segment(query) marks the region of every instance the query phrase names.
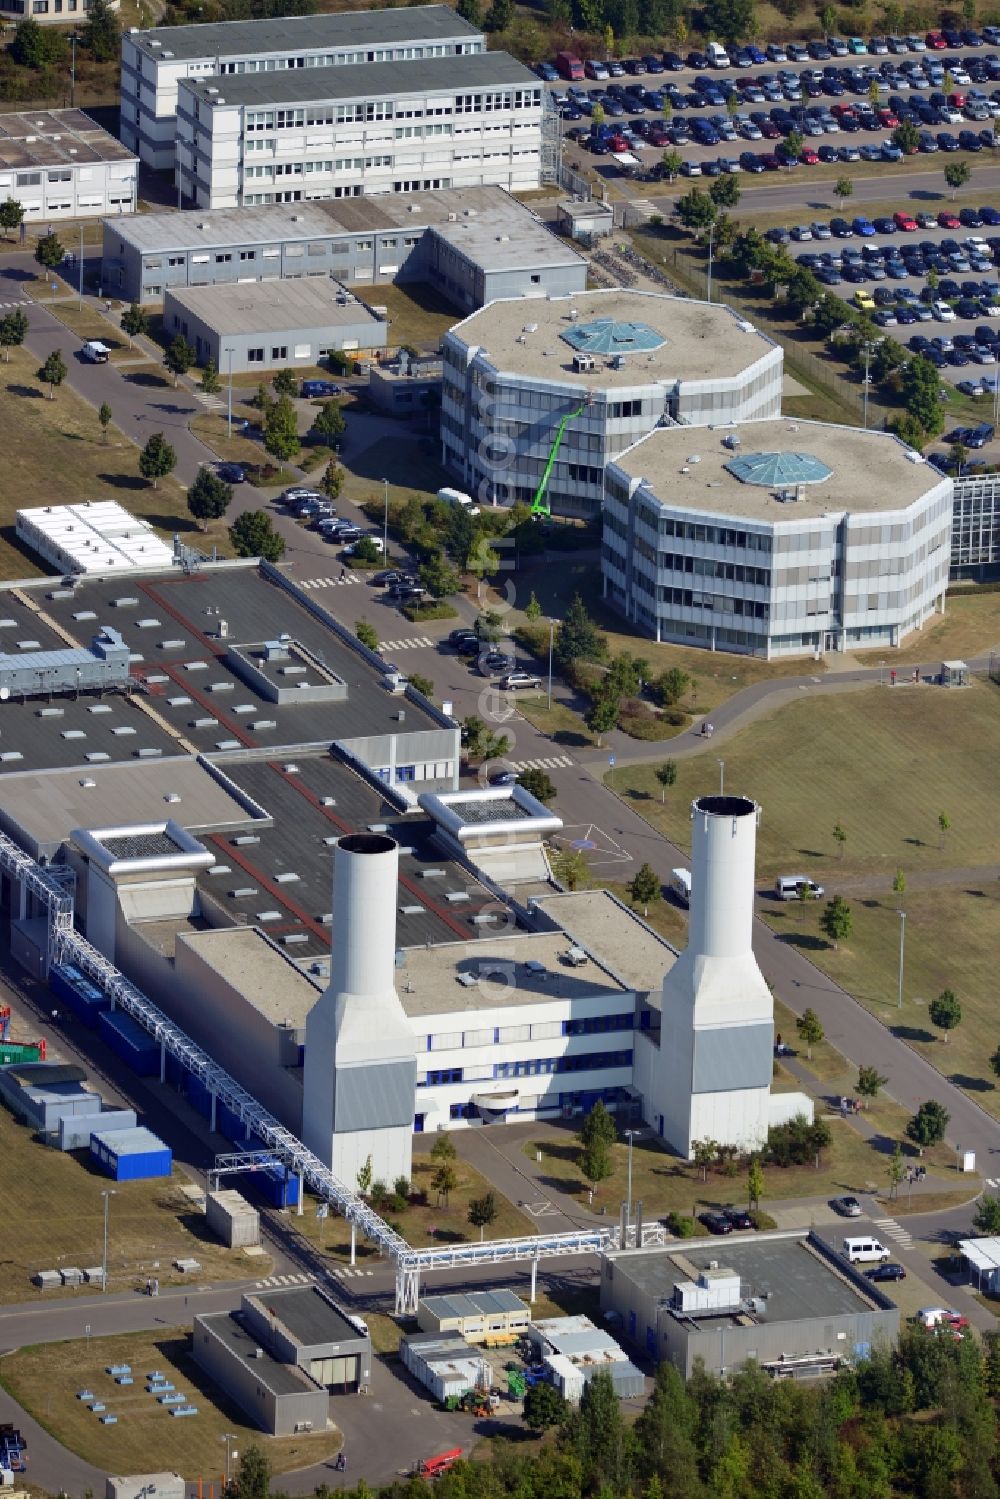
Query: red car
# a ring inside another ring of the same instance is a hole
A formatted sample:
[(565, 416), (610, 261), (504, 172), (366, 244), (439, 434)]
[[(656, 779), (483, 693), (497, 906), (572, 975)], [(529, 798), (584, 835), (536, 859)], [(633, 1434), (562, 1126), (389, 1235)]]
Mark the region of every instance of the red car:
[(927, 48), (934, 50), (942, 50), (946, 48), (947, 44), (943, 34), (939, 31), (931, 31), (926, 34), (925, 40)]
[(804, 146), (800, 153), (800, 159), (803, 164), (811, 166), (819, 163), (819, 157), (816, 151), (812, 147)]
[(948, 229), (957, 229), (961, 227), (960, 219), (953, 213), (946, 211), (940, 211), (937, 217), (938, 226)]
[(893, 214), (893, 219), (897, 229), (903, 232), (915, 232), (918, 227), (916, 220), (907, 213), (900, 211)]
[(882, 108), (877, 112), (877, 117), (882, 126), (888, 129), (896, 129), (899, 125), (899, 119), (889, 108)]

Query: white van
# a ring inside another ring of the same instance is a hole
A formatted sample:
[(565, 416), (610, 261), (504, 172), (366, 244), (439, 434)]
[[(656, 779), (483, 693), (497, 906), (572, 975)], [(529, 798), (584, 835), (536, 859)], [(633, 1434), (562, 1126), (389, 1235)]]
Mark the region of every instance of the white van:
[(477, 516), (481, 513), (479, 507), (474, 504), (471, 496), (466, 493), (450, 487), (442, 487), (437, 492), (436, 498), (443, 503), (462, 508), (471, 516)]
[(678, 868), (671, 871), (669, 886), (671, 892), (685, 907), (689, 907), (691, 894), (691, 872), (684, 868)]
[(110, 352), (108, 347), (99, 340), (91, 340), (84, 343), (81, 350), (82, 358), (88, 362), (99, 363), (109, 362)]
[(730, 58), (723, 46), (715, 42), (710, 42), (705, 50), (710, 65), (717, 68), (727, 68), (731, 66)]
[(775, 893), (778, 899), (785, 901), (798, 899), (800, 888), (805, 887), (810, 898), (817, 899), (825, 893), (824, 888), (804, 875), (798, 874), (778, 877), (775, 882)]
[(843, 1241), (843, 1254), (852, 1263), (884, 1263), (889, 1261), (891, 1257), (890, 1252), (880, 1241), (871, 1237), (846, 1237)]

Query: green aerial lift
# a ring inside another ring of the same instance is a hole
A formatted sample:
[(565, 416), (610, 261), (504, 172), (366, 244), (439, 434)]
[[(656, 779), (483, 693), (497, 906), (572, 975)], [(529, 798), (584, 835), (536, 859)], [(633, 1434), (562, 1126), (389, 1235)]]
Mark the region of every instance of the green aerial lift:
[(568, 423), (583, 414), (590, 402), (590, 395), (577, 408), (565, 414), (558, 423), (555, 438), (531, 507), (531, 516), (551, 516), (551, 507), (547, 499), (547, 490), (552, 470)]

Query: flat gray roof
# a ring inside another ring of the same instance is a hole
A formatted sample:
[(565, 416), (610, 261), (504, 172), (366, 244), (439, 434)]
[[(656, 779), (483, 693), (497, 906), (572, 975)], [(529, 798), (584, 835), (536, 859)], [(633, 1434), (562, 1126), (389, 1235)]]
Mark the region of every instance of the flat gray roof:
[(526, 1313), (529, 1309), (517, 1295), (508, 1289), (503, 1288), (493, 1291), (431, 1295), (422, 1298), (422, 1303), (431, 1314), (440, 1318), (463, 1318), (500, 1313)]
[(470, 40), (483, 34), (446, 5), (428, 5), (413, 7), (271, 18), (153, 28), (143, 31), (133, 28), (127, 33), (133, 44), (148, 56), (162, 60), (167, 52), (177, 59), (258, 57), (274, 53), (284, 55), (299, 47), (309, 51), (325, 47), (361, 47), (397, 43), (455, 39)]
[(665, 975), (675, 963), (678, 953), (608, 890), (570, 892), (556, 892), (534, 899), (533, 903), (562, 928), (570, 939), (593, 952), (629, 986), (639, 992), (659, 992)]
[(268, 1314), (272, 1313), (297, 1343), (306, 1346), (363, 1339), (364, 1335), (342, 1314), (317, 1285), (268, 1289), (266, 1294), (246, 1298), (258, 1308)]
[(442, 92), (450, 95), (464, 88), (489, 88), (517, 85), (540, 87), (538, 76), (503, 51), (406, 61), (277, 71), (260, 74), (213, 76), (180, 80), (179, 92), (189, 91), (202, 105), (257, 107), (286, 104), (405, 97)]
[[(197, 1315), (194, 1324), (203, 1323), (247, 1368), (260, 1382), (275, 1395), (291, 1395), (317, 1392), (317, 1385), (297, 1366), (279, 1362), (264, 1348), (258, 1357), (259, 1341), (245, 1331), (229, 1312)], [(193, 1342), (197, 1351), (197, 1336)]]
[[(713, 1264), (740, 1275), (745, 1296), (768, 1297), (767, 1324), (883, 1309), (877, 1300), (867, 1300), (861, 1291), (810, 1243), (808, 1232), (766, 1234), (687, 1241), (683, 1246), (612, 1254), (616, 1278), (625, 1277), (647, 1295), (670, 1298), (675, 1283), (694, 1278)], [(715, 1319), (699, 1317), (710, 1328)]]
[[(259, 927), (248, 925), (177, 934), (177, 942), (190, 948), (202, 962), (236, 990), (261, 1014), (275, 1025), (289, 1020), (296, 1027), (301, 1025), (323, 990), (276, 947)], [(227, 877), (226, 884), (233, 885), (233, 877)], [(206, 880), (205, 885), (210, 889), (214, 881)], [(274, 902), (267, 896), (265, 904)]]
[(268, 281), (251, 285), (217, 285), (187, 288), (167, 288), (165, 301), (187, 311), (221, 336), (363, 325), (384, 330), (385, 324), (351, 293), (343, 303), (344, 288), (337, 282), (319, 277)]
[(554, 234), (528, 210), (508, 197), (473, 216), (462, 216), (452, 223), (446, 216), (432, 227), (438, 237), (469, 261), (483, 267), (488, 272), (516, 269), (528, 263), (539, 268), (586, 264), (585, 259), (568, 242)]
[(514, 240), (538, 223), (534, 214), (499, 186), (484, 186), (411, 194), (394, 194), (281, 205), (141, 214), (105, 219), (106, 230), (137, 251), (151, 253), (231, 246), (262, 245), (363, 233), (417, 232), (447, 223), (451, 214), (463, 220), (497, 212)]
[(65, 165), (80, 167), (99, 162), (137, 161), (135, 154), (81, 110), (76, 109), (40, 110), (0, 115), (0, 168), (54, 167)]
[[(513, 1007), (601, 995), (620, 998), (628, 991), (604, 966), (589, 958), (577, 967), (562, 962), (570, 944), (562, 933), (527, 933), (491, 939), (483, 934), (478, 940), (407, 949), (396, 975), (397, 990), (408, 1017), (447, 1012), (474, 1012), (478, 1008)], [(465, 974), (476, 981), (467, 985), (458, 976)]]
[[(486, 360), (501, 373), (597, 391), (607, 388), (694, 382), (735, 377), (778, 348), (774, 342), (723, 304), (713, 304), (659, 293), (617, 288), (532, 300), (527, 307), (523, 298), (493, 300), (453, 328), (447, 337), (480, 347)], [(627, 354), (620, 369), (614, 369), (606, 358), (597, 357), (593, 371), (580, 373), (573, 368), (574, 350), (562, 335), (577, 326), (599, 320), (645, 324), (662, 336), (663, 342), (653, 351)]]
[[(898, 512), (947, 480), (891, 433), (785, 417), (751, 421), (716, 429), (658, 428), (612, 461), (627, 475), (646, 480), (645, 496), (665, 507), (742, 517), (775, 525), (850, 512)], [(824, 482), (804, 484), (795, 502), (781, 503), (771, 487), (741, 482), (727, 467), (735, 458), (755, 454), (794, 453), (810, 455), (829, 467), (831, 474)], [(737, 451), (723, 444), (731, 433), (740, 437)]]

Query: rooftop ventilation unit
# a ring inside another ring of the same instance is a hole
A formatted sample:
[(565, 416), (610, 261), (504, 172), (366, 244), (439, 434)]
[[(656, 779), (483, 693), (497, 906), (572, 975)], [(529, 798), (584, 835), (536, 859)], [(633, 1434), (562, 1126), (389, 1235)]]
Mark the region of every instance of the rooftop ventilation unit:
[(574, 307), (569, 310), (568, 316), (570, 321), (574, 322), (578, 321), (580, 316), (579, 309)]
[(530, 323), (522, 326), (522, 332), (526, 334), (532, 334), (538, 331), (538, 323)]
[(477, 976), (469, 972), (463, 971), (457, 975), (458, 982), (465, 988), (477, 987), (478, 982)]
[(595, 361), (593, 356), (585, 354), (575, 354), (573, 357), (573, 367), (575, 372), (580, 373), (586, 373), (593, 372), (595, 368)]

